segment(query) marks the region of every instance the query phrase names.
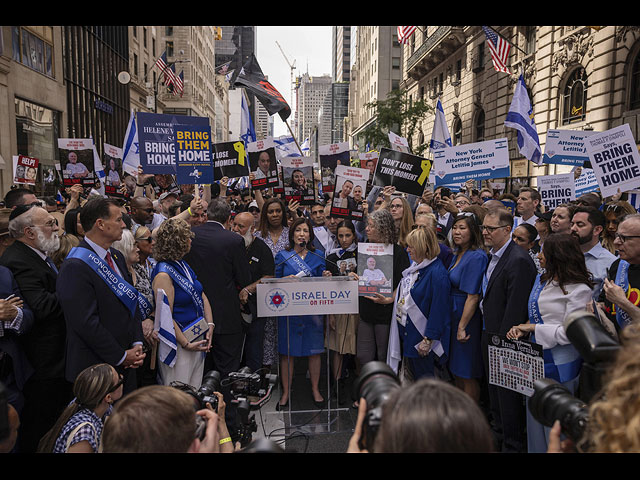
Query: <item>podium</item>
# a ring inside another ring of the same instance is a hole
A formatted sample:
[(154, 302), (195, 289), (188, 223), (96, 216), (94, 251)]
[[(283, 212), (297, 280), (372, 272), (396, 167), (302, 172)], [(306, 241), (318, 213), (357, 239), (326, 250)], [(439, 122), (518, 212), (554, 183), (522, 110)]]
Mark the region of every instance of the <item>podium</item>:
[[(331, 369), (329, 352), (325, 346), (328, 329), (327, 315), (336, 314), (359, 314), (358, 281), (345, 276), (343, 277), (301, 277), (267, 278), (257, 285), (256, 296), (258, 317), (278, 317), (280, 327), (286, 326), (286, 338), (281, 331), (278, 335), (280, 339), (285, 338), (287, 352), (291, 351), (290, 334), (292, 327), (291, 317), (306, 316), (318, 316), (324, 324), (324, 342), (322, 352), (326, 354), (327, 387), (325, 397), (325, 405), (326, 417), (319, 413), (320, 408), (303, 409), (293, 409), (297, 394), (309, 401), (310, 394), (305, 387), (290, 391), (288, 407), (279, 413), (284, 413), (290, 427), (299, 423), (309, 433), (330, 433), (333, 425), (339, 422), (339, 410), (349, 411), (349, 407), (341, 408), (336, 404), (332, 409)], [(337, 431), (351, 429), (351, 419), (349, 415), (349, 425), (342, 428), (338, 425)], [(314, 424), (309, 418), (316, 420)], [(321, 423), (316, 422), (321, 419)]]

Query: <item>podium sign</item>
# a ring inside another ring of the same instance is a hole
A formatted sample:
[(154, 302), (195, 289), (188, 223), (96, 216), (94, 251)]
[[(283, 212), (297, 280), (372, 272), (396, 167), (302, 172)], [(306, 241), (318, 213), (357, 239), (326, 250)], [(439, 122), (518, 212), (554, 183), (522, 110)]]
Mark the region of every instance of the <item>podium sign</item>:
[(345, 277), (304, 277), (300, 278), (271, 278), (265, 279), (257, 285), (257, 312), (259, 317), (272, 317), (300, 315), (349, 314), (358, 313), (358, 282)]

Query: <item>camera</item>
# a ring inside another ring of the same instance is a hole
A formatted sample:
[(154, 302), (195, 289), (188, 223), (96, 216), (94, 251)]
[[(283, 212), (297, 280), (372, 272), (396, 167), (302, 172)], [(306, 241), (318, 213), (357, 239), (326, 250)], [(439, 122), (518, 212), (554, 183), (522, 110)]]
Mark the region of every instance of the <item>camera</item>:
[(581, 440), (588, 423), (588, 404), (591, 400), (602, 388), (606, 373), (615, 359), (616, 355), (620, 348), (620, 344), (606, 331), (596, 316), (586, 311), (576, 311), (569, 315), (564, 324), (566, 335), (583, 359), (578, 389), (579, 397), (573, 396), (566, 387), (551, 379), (543, 378), (534, 382), (534, 393), (529, 401), (529, 409), (533, 417), (540, 423), (548, 427), (552, 427), (555, 421), (559, 420), (562, 428), (562, 432), (575, 443)]
[(576, 443), (582, 438), (588, 422), (588, 408), (585, 403), (571, 394), (567, 388), (551, 379), (543, 378), (534, 382), (534, 393), (529, 402), (529, 409), (533, 417), (542, 424), (552, 428), (554, 421), (559, 419), (563, 433)]
[(224, 382), (230, 386), (230, 394), (236, 399), (241, 397), (249, 399), (253, 402), (259, 402), (269, 394), (272, 386), (276, 384), (277, 376), (270, 374), (263, 374), (255, 372), (252, 373), (250, 367), (244, 367), (237, 372), (229, 372), (228, 379)]
[(204, 375), (200, 388), (196, 390), (194, 387), (180, 382), (171, 382), (170, 386), (177, 388), (192, 396), (195, 400), (196, 410), (205, 409), (208, 402), (216, 413), (218, 410), (218, 398), (213, 392), (220, 392), (221, 380), (221, 374), (213, 369)]
[(386, 363), (378, 361), (371, 361), (364, 365), (359, 376), (354, 383), (352, 394), (354, 400), (364, 398), (366, 402), (367, 408), (366, 416), (362, 428), (362, 434), (359, 441), (359, 445), (361, 449), (371, 450), (382, 419), (382, 407), (385, 402), (390, 396), (392, 392), (400, 388), (401, 384), (399, 379), (393, 370)]

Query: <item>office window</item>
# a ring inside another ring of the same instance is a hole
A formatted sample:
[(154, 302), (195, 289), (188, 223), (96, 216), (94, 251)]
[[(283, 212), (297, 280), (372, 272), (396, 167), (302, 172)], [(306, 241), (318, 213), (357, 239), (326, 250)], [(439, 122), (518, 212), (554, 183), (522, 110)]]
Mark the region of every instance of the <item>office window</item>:
[(14, 26), (12, 32), (13, 54), (13, 60), (22, 64), (29, 68), (39, 72), (50, 77), (54, 77), (53, 40), (53, 31), (52, 27), (40, 26), (32, 27)]
[(562, 124), (564, 125), (582, 121), (586, 118), (587, 100), (587, 80), (584, 68), (577, 68), (570, 74), (563, 93), (563, 101)]

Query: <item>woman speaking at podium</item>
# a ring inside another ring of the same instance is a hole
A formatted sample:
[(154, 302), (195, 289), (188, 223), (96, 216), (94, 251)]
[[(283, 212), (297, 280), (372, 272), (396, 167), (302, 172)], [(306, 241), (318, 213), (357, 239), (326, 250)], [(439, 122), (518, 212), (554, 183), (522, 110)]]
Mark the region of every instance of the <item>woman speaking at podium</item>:
[[(324, 405), (324, 399), (318, 390), (321, 366), (321, 355), (324, 350), (324, 315), (307, 315), (301, 316), (278, 317), (278, 350), (280, 354), (282, 387), (282, 395), (277, 406), (278, 411), (289, 405), (289, 396), (295, 357), (308, 357), (309, 369), (312, 391), (312, 398), (316, 406), (320, 408)], [(275, 258), (275, 274), (276, 278), (291, 277), (320, 277), (325, 269), (324, 255), (315, 252), (313, 228), (309, 220), (305, 218), (299, 218), (291, 226), (289, 230), (289, 244), (287, 248), (279, 252)]]

